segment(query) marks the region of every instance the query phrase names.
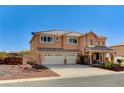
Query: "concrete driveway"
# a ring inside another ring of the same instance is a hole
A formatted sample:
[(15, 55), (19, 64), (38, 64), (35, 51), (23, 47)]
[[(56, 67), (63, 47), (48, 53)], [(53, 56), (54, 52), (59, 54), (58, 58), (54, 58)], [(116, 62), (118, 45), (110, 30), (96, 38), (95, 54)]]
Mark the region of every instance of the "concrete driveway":
[(49, 68), (53, 71), (59, 74), (59, 75), (64, 78), (68, 77), (66, 78), (77, 77), (84, 77), (91, 76), (102, 75), (106, 75), (115, 74), (124, 73), (124, 72), (116, 72), (102, 69), (89, 66), (90, 65), (82, 65), (74, 64), (72, 65), (56, 65), (46, 66)]

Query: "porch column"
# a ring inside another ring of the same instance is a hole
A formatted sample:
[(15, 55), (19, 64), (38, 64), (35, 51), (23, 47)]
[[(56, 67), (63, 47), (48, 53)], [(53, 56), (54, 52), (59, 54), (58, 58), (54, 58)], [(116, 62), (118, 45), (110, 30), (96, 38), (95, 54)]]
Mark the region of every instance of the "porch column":
[(102, 62), (104, 62), (104, 53), (102, 53)]
[(112, 53), (109, 52), (108, 55), (108, 61), (112, 61)]
[(103, 62), (105, 62), (105, 53), (103, 53)]
[(90, 59), (90, 64), (92, 64), (92, 53), (89, 53)]
[(96, 60), (96, 54), (94, 54), (94, 60)]
[(111, 53), (111, 61), (114, 62), (114, 53)]
[(93, 59), (92, 57), (93, 60), (92, 61), (96, 60), (96, 54), (94, 53), (92, 53)]
[(65, 53), (64, 57), (65, 55), (64, 60), (64, 64), (67, 64), (67, 60), (66, 55)]

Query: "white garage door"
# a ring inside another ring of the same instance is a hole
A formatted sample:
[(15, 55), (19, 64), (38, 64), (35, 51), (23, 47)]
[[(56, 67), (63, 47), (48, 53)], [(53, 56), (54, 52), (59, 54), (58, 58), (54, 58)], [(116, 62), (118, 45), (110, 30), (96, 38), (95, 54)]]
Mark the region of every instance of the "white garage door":
[(42, 56), (41, 60), (42, 58), (42, 64), (45, 65), (49, 65), (60, 64), (64, 64), (64, 56), (62, 55), (56, 54), (52, 54), (50, 55), (46, 55)]
[(77, 55), (75, 54), (71, 54), (66, 56), (67, 60), (67, 64), (76, 64)]

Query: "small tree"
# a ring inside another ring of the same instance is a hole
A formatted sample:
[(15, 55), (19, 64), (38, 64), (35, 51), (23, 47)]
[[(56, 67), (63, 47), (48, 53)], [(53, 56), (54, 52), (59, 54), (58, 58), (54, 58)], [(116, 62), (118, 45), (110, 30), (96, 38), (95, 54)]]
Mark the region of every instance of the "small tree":
[(109, 61), (107, 62), (105, 62), (104, 67), (106, 68), (111, 69), (113, 65), (113, 62)]
[(124, 60), (122, 60), (119, 65), (124, 68)]

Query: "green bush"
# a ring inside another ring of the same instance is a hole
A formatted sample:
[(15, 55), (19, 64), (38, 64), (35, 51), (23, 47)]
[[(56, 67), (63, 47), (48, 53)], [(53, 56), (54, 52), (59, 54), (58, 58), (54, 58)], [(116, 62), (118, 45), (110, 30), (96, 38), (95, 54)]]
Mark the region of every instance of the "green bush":
[(112, 68), (113, 64), (111, 61), (107, 61), (109, 62), (105, 62), (104, 67), (110, 69)]
[(120, 63), (120, 67), (124, 67), (124, 60)]
[(117, 61), (119, 64), (124, 61), (123, 59), (117, 59)]

